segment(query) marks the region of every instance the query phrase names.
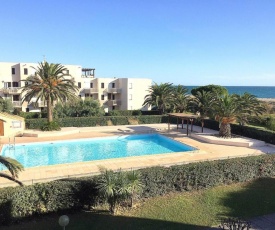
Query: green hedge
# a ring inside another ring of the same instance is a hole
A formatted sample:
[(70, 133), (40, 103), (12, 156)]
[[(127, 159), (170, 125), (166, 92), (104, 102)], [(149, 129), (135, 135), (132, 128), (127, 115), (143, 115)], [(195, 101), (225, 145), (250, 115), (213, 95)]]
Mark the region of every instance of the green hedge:
[[(102, 126), (106, 126), (108, 123), (108, 121), (111, 121), (113, 125), (128, 125), (129, 123), (129, 119), (139, 120), (138, 121), (139, 124), (146, 124), (163, 123), (167, 122), (167, 116), (157, 115), (153, 116), (146, 115), (142, 116), (127, 116), (129, 117), (121, 116), (113, 116), (91, 117), (78, 117), (70, 118), (72, 117), (55, 119), (58, 123), (59, 123), (60, 127), (87, 127)], [(27, 119), (25, 120), (27, 129), (39, 129), (42, 125), (47, 123), (47, 119), (39, 118), (35, 119)]]
[(25, 118), (25, 119), (29, 119), (42, 118), (47, 118), (47, 112), (26, 112), (20, 111), (18, 115)]
[(142, 111), (138, 110), (113, 110), (109, 112), (105, 115), (108, 116), (137, 116), (142, 115)]
[[(166, 194), (170, 192), (197, 190), (224, 184), (249, 181), (261, 177), (275, 177), (275, 155), (262, 155), (256, 156), (197, 163), (167, 167), (157, 167), (142, 169), (139, 170), (141, 174), (144, 186), (144, 190), (142, 196), (143, 198)], [(98, 202), (102, 202), (98, 194), (96, 187), (99, 176), (93, 176), (95, 177), (75, 178), (65, 179), (51, 182), (22, 187), (12, 187), (0, 189), (0, 224), (13, 222), (21, 218), (53, 212), (58, 212), (63, 210), (80, 209), (84, 206), (89, 205), (94, 205)]]

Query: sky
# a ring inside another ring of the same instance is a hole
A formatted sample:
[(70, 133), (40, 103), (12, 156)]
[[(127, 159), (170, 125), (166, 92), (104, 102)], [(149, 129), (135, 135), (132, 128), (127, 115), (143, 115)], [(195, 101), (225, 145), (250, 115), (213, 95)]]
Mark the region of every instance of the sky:
[(79, 65), (86, 68), (95, 68), (96, 77), (150, 78), (158, 84), (168, 82), (176, 85), (197, 86), (211, 84), (230, 86), (275, 86), (275, 0), (269, 0), (102, 0), (12, 0), (0, 0), (0, 62), (28, 62), (35, 63), (43, 61), (44, 55), (47, 62), (64, 64)]

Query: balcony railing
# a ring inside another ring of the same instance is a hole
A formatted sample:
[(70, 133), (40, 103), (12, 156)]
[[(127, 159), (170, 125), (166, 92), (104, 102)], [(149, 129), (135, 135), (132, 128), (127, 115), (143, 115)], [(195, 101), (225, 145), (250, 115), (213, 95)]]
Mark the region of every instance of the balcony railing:
[(96, 88), (85, 88), (84, 91), (84, 93), (89, 94), (91, 94), (98, 93), (98, 89)]
[(20, 94), (20, 87), (11, 87), (7, 88), (4, 88), (0, 89), (0, 93), (1, 92), (5, 94)]
[(14, 107), (21, 107), (22, 106), (22, 102), (20, 101), (13, 101), (12, 103)]
[(119, 100), (108, 100), (107, 103), (109, 106), (117, 106), (121, 105), (121, 101)]
[(121, 93), (122, 89), (121, 91), (121, 88), (109, 88), (111, 89), (107, 89), (108, 94), (109, 93), (116, 94)]
[(35, 108), (42, 107), (47, 107), (47, 103), (45, 102), (31, 102), (28, 104)]

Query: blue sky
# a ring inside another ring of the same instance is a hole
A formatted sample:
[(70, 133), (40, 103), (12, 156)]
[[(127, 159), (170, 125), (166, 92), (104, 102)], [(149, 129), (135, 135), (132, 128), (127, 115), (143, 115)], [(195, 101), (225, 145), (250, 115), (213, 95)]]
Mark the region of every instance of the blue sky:
[(96, 77), (122, 77), (149, 78), (158, 83), (170, 82), (175, 84), (192, 85), (218, 84), (227, 86), (232, 85), (252, 85), (275, 86), (275, 0), (269, 0), (134, 0), (60, 0), (56, 1), (32, 0), (15, 0), (11, 1), (1, 1), (0, 12), (0, 62), (41, 62), (44, 54), (48, 62), (80, 65), (84, 67), (96, 68)]

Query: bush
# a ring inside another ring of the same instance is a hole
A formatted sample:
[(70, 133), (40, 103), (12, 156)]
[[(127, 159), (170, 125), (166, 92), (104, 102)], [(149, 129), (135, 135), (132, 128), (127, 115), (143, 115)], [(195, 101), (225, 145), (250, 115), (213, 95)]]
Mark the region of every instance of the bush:
[[(248, 157), (195, 163), (166, 167), (155, 167), (142, 169), (138, 170), (141, 175), (141, 181), (144, 186), (142, 196), (144, 198), (167, 194), (171, 192), (197, 190), (225, 184), (250, 181), (257, 178), (264, 177), (275, 177), (275, 155), (261, 155)], [(86, 205), (90, 206), (102, 201), (99, 195), (97, 187), (100, 179), (99, 175), (94, 177), (76, 178), (66, 179), (28, 186), (20, 187), (12, 187), (0, 189), (0, 223), (8, 223), (20, 218), (41, 214), (71, 209), (79, 209)]]
[(53, 122), (47, 122), (47, 123), (42, 125), (40, 128), (42, 131), (60, 131), (61, 129), (59, 125), (56, 121), (51, 121)]
[(269, 117), (267, 120), (266, 128), (271, 130), (274, 131), (275, 131), (275, 118), (273, 117)]
[[(75, 118), (70, 117), (55, 119), (55, 120), (60, 126), (61, 127), (88, 127), (101, 126), (105, 126), (109, 123), (107, 122), (110, 121), (115, 125), (126, 125), (130, 124), (128, 120), (137, 120), (139, 124), (147, 124), (162, 123), (166, 123), (168, 119), (167, 120), (167, 116), (157, 115), (155, 116), (127, 116), (129, 117), (121, 116), (114, 116), (110, 117), (106, 116), (98, 117), (73, 117)], [(46, 124), (47, 120), (42, 118), (39, 118), (35, 119), (26, 119), (25, 124), (26, 122), (26, 128), (29, 129), (39, 129), (41, 126), (41, 124)]]
[(25, 118), (26, 119), (42, 118), (47, 118), (47, 113), (45, 112), (24, 112), (20, 111), (18, 115)]
[(113, 110), (109, 112), (105, 115), (110, 116), (138, 116), (142, 114), (143, 113), (139, 110)]

